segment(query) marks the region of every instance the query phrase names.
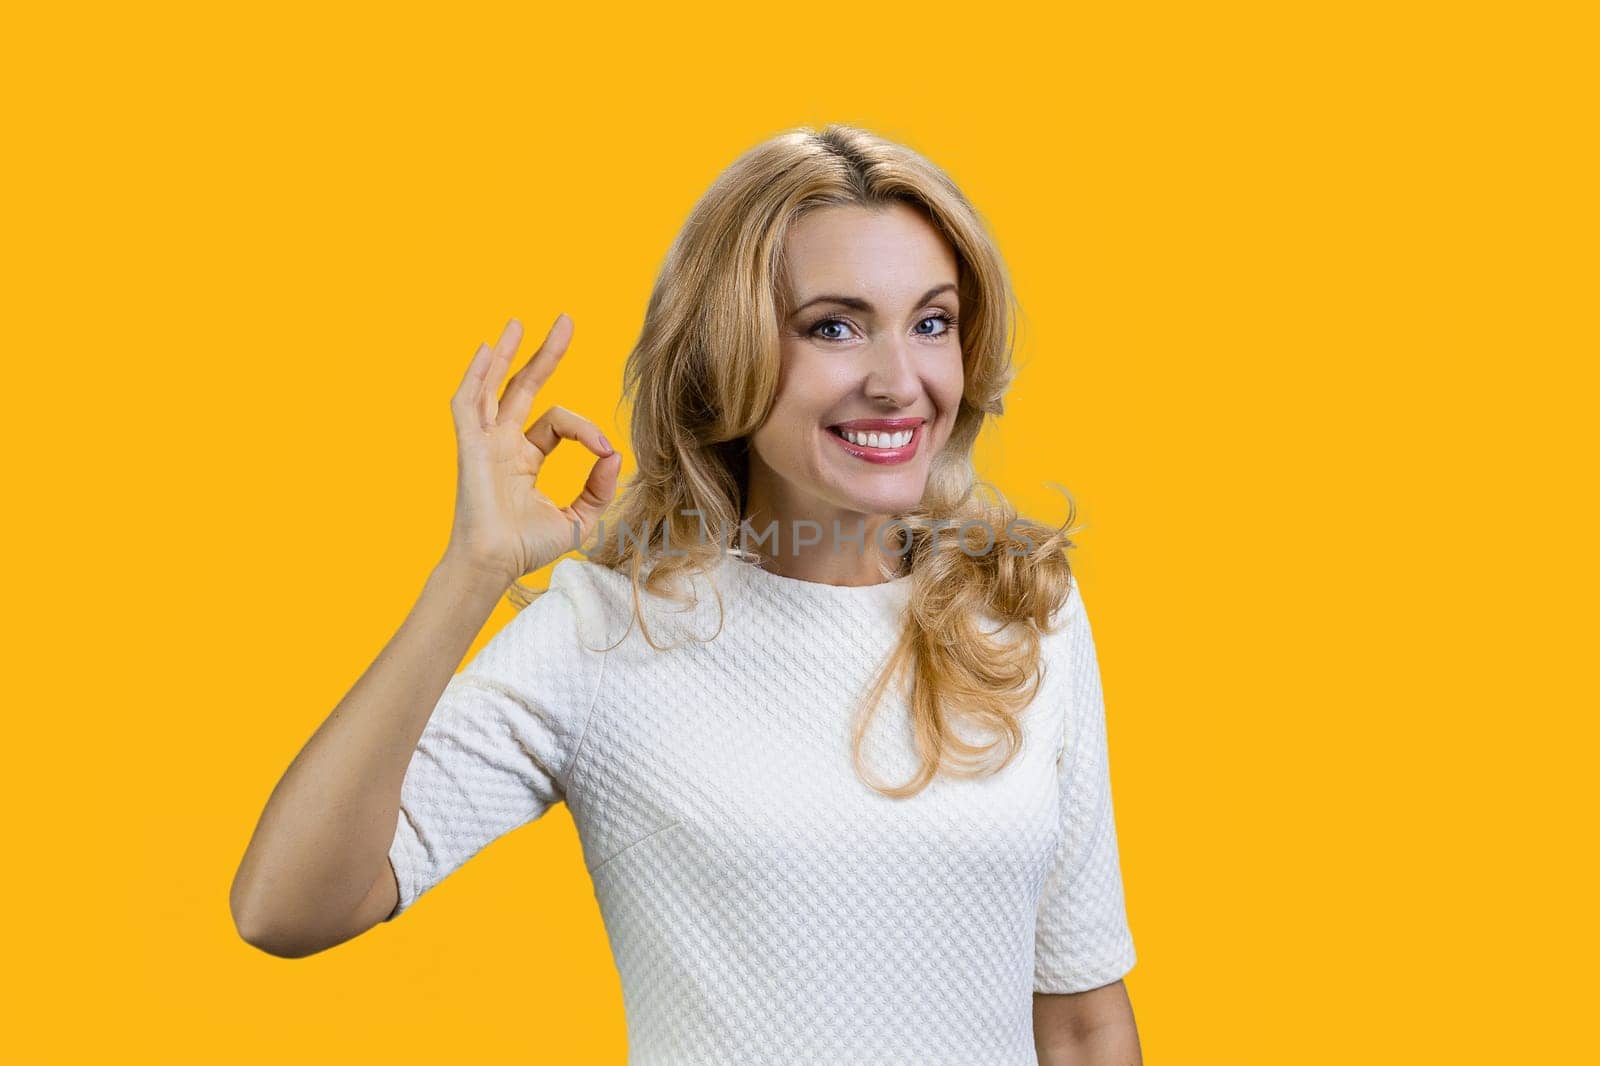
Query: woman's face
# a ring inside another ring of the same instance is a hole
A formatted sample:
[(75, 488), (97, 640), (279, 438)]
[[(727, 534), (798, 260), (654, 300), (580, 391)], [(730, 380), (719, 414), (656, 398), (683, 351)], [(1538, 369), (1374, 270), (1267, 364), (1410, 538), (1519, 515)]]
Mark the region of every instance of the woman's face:
[(852, 205), (810, 210), (790, 231), (785, 247), (789, 317), (781, 323), (781, 380), (772, 412), (751, 440), (748, 512), (782, 521), (783, 552), (790, 552), (788, 522), (805, 517), (820, 522), (823, 544), (832, 543), (834, 518), (840, 521), (840, 535), (852, 534), (863, 516), (883, 516), (915, 508), (923, 496), (932, 458), (949, 439), (963, 391), (963, 358), (955, 321), (959, 314), (956, 255), (938, 230), (913, 208), (899, 203), (878, 212)]

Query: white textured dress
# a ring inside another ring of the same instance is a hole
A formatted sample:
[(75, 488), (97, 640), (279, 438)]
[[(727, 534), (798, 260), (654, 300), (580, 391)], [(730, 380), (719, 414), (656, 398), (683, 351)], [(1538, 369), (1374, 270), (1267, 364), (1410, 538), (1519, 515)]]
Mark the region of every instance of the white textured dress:
[[(1077, 586), (1059, 613), (1065, 624), (1044, 640), (1045, 680), (1023, 717), (1025, 743), (1013, 763), (994, 777), (959, 781), (940, 776), (913, 799), (886, 798), (856, 777), (849, 754), (854, 705), (890, 652), (909, 589), (909, 578), (857, 588), (786, 578), (730, 557), (714, 573), (726, 621), (715, 640), (657, 652), (634, 625), (622, 644), (604, 651), (627, 627), (633, 594), (629, 577), (579, 557), (557, 562), (546, 593), (513, 617), (447, 685), (408, 765), (390, 857), (401, 892), (395, 917), (489, 843), (565, 800), (572, 814), (622, 984), (631, 1066), (765, 1063), (1000, 1066), (1035, 1064), (1031, 993), (1084, 991), (1117, 981), (1136, 963), (1125, 910), (1112, 803), (1101, 685), (1090, 627)], [(915, 768), (904, 697), (891, 687), (874, 718), (863, 752), (881, 782), (902, 784)], [(690, 610), (644, 596), (657, 644), (716, 631), (716, 597), (703, 575), (693, 578), (702, 602)]]

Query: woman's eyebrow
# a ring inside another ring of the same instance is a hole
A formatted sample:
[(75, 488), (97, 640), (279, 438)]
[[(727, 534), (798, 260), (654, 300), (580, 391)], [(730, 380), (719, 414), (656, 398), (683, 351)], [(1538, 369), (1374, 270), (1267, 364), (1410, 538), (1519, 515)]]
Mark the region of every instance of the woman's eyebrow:
[[(871, 313), (875, 310), (870, 302), (858, 297), (834, 294), (824, 294), (812, 298), (797, 306), (792, 313), (796, 313), (816, 303), (836, 303), (861, 312)], [(956, 283), (946, 283), (934, 287), (924, 294), (917, 303), (921, 304), (929, 302), (936, 296), (946, 291), (957, 289)]]

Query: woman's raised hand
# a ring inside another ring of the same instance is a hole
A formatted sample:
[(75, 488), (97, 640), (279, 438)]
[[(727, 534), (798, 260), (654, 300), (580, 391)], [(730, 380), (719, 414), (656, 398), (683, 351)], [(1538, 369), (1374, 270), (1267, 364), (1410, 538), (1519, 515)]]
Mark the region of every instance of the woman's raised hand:
[[(592, 421), (560, 406), (549, 407), (530, 427), (523, 429), (539, 390), (554, 371), (572, 338), (572, 319), (562, 313), (537, 351), (509, 381), (496, 401), (495, 394), (522, 340), (522, 323), (512, 318), (495, 346), (480, 345), (451, 403), (458, 444), (458, 485), (454, 521), (446, 556), (504, 579), (505, 585), (541, 568), (588, 538), (600, 514), (614, 495), (622, 458)], [(562, 508), (537, 488), (535, 480), (545, 459), (563, 438), (580, 442), (598, 456), (580, 495)]]

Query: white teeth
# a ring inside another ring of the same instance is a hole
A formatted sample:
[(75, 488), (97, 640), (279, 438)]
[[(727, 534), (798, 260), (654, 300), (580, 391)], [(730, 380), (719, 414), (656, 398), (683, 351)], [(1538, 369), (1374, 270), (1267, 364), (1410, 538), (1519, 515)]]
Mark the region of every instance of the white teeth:
[(907, 430), (893, 433), (879, 432), (862, 432), (845, 429), (840, 431), (843, 436), (852, 443), (861, 446), (886, 449), (902, 447), (911, 440), (914, 432)]

